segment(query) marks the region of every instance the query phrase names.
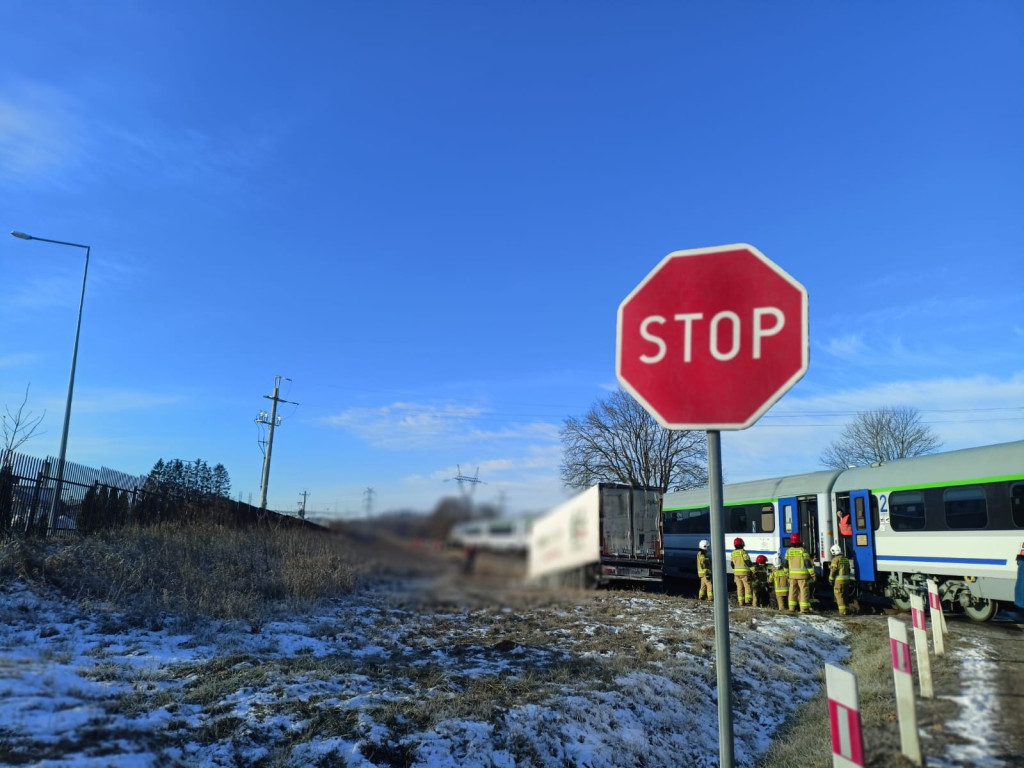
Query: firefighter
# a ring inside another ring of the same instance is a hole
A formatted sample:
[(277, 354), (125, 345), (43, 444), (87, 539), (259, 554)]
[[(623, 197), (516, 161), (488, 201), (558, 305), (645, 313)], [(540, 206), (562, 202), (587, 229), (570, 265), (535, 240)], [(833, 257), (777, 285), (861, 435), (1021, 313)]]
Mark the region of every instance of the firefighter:
[(848, 611), (848, 603), (856, 611), (855, 588), (855, 582), (852, 570), (851, 561), (843, 554), (842, 549), (838, 544), (834, 544), (830, 550), (833, 557), (830, 566), (829, 580), (833, 587), (833, 592), (840, 615), (846, 615)]
[(740, 607), (753, 605), (753, 595), (750, 582), (751, 560), (745, 549), (745, 544), (743, 538), (736, 538), (733, 543), (734, 547), (731, 557), (737, 593), (737, 600)]
[(701, 540), (698, 545), (697, 562), (697, 574), (700, 581), (700, 585), (698, 599), (700, 601), (705, 599), (705, 594), (708, 601), (713, 601), (711, 559), (708, 553), (709, 543), (707, 540)]
[(814, 575), (813, 564), (808, 554), (801, 545), (801, 538), (797, 532), (790, 535), (790, 547), (786, 553), (789, 575), (789, 611), (796, 611), (799, 606), (800, 613), (811, 613), (811, 588)]
[(789, 591), (789, 574), (787, 565), (787, 561), (778, 555), (773, 556), (773, 569), (771, 576), (775, 596), (777, 603), (778, 610), (783, 611), (787, 610), (788, 597)]
[(754, 607), (770, 607), (771, 603), (770, 598), (770, 575), (768, 570), (767, 557), (764, 555), (758, 555), (752, 567), (750, 577), (753, 599), (752, 603)]

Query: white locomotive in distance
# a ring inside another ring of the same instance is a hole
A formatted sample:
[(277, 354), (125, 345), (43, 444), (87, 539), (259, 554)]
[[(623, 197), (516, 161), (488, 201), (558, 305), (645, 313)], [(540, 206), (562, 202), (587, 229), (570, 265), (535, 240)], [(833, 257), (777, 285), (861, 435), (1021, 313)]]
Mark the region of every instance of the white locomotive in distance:
[[(798, 533), (808, 551), (815, 553), (818, 572), (825, 570), (831, 545), (838, 544), (853, 562), (860, 589), (885, 593), (900, 607), (908, 610), (910, 593), (926, 589), (926, 581), (934, 578), (946, 609), (959, 609), (976, 622), (993, 619), (1002, 602), (1013, 604), (1018, 576), (1017, 555), (1024, 554), (1024, 440), (1010, 443), (959, 450), (842, 470), (832, 470), (726, 485), (723, 489), (725, 547), (728, 556), (734, 537), (742, 537), (751, 556), (784, 554), (791, 534)], [(710, 536), (709, 489), (705, 488), (665, 494), (663, 519), (664, 571), (666, 578), (694, 578), (698, 542)]]
[(525, 554), (529, 545), (530, 529), (533, 518), (522, 517), (518, 518), (503, 518), (466, 521), (453, 526), (447, 537), (447, 545), (454, 547), (472, 547), (482, 550), (513, 554)]

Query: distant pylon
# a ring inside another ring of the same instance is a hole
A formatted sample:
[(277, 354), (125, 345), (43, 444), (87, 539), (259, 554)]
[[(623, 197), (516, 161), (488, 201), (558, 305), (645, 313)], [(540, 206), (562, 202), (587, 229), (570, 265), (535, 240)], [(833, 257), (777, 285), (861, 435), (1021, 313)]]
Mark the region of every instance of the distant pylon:
[(445, 483), (451, 480), (457, 481), (461, 493), (470, 512), (472, 511), (473, 503), (472, 498), (475, 487), (479, 484), (487, 484), (479, 478), (479, 468), (478, 466), (473, 476), (466, 475), (461, 471), (461, 467), (457, 463), (457, 474), (452, 478), (445, 479)]

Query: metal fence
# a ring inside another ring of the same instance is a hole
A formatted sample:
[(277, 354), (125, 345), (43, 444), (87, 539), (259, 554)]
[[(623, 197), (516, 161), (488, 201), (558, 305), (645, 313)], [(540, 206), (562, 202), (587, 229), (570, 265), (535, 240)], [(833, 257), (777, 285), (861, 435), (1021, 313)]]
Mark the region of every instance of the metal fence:
[(233, 527), (276, 526), (315, 528), (319, 526), (299, 518), (255, 507), (245, 503), (207, 494), (183, 493), (149, 484), (149, 475), (134, 476), (105, 467), (96, 469), (65, 461), (60, 497), (53, 506), (58, 460), (52, 456), (42, 459), (4, 450), (0, 452), (0, 535), (19, 533), (50, 537), (70, 534), (74, 532), (86, 534), (128, 523), (147, 525), (174, 522), (193, 522), (204, 520)]
[(65, 461), (61, 494), (54, 507), (53, 500), (56, 487), (58, 459), (51, 457), (42, 459), (6, 450), (0, 453), (0, 530), (52, 535), (76, 530), (78, 518), (90, 489), (100, 488), (107, 494), (113, 492), (126, 501), (129, 510), (133, 508), (147, 479), (146, 475), (134, 476), (105, 467), (97, 469)]

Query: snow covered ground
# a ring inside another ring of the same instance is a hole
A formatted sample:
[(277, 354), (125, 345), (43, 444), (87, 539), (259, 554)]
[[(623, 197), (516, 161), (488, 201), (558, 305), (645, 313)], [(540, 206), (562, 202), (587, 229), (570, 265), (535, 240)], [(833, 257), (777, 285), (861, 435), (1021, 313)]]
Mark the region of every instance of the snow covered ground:
[[(615, 768), (622, 766), (713, 766), (719, 762), (711, 606), (659, 595), (604, 593), (580, 601), (551, 599), (530, 605), (426, 606), (383, 588), (326, 603), (312, 613), (259, 626), (209, 621), (183, 631), (172, 616), (139, 628), (100, 606), (44, 597), (19, 584), (0, 589), (0, 763), (46, 766), (301, 766), (314, 765), (509, 768), (513, 766)], [(736, 764), (753, 766), (786, 716), (818, 691), (824, 663), (841, 663), (848, 653), (842, 623), (823, 616), (796, 617), (767, 610), (742, 610), (731, 614), (730, 629), (734, 674), (733, 713)], [(984, 696), (983, 686), (964, 695)], [(983, 753), (963, 758), (985, 761)]]

